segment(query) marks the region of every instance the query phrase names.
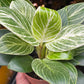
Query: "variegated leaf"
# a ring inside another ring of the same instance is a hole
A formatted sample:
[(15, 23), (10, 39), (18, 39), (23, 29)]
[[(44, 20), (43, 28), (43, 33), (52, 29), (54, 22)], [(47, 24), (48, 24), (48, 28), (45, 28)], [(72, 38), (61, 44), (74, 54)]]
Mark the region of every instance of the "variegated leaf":
[(84, 21), (84, 3), (76, 3), (78, 4), (73, 4), (65, 7), (59, 10), (58, 11), (62, 19), (62, 26), (64, 26), (74, 24), (83, 23)]
[[(2, 7), (9, 7), (10, 4), (11, 3), (11, 1), (15, 1), (15, 0), (0, 0), (0, 4)], [(26, 0), (30, 4), (33, 6), (32, 3), (30, 2), (30, 0)], [(17, 1), (17, 0), (16, 0)], [(25, 0), (24, 1), (25, 1)]]
[(45, 57), (51, 60), (69, 60), (73, 59), (73, 56), (71, 51), (66, 51), (68, 52), (49, 52), (49, 54)]
[(1, 6), (4, 7), (9, 7), (10, 4), (12, 0), (0, 0)]
[(74, 56), (76, 56), (84, 52), (84, 46), (80, 46), (82, 47), (77, 48), (71, 51), (74, 52)]
[(68, 70), (64, 64), (60, 62), (56, 61), (52, 61), (47, 59), (40, 60), (42, 59), (37, 59), (33, 60), (32, 64), (32, 68), (37, 75), (43, 79), (49, 82), (49, 84), (70, 84), (70, 75)]
[(84, 45), (84, 25), (77, 24), (79, 25), (70, 25), (65, 27), (59, 34), (57, 38), (58, 39), (56, 39), (53, 41), (46, 44), (46, 46), (50, 51), (59, 52), (68, 51), (76, 48)]
[(35, 9), (31, 4), (24, 0), (14, 0), (16, 1), (12, 1), (10, 5), (10, 8), (19, 13), (26, 17), (27, 20), (31, 23), (32, 20), (35, 12)]
[(69, 72), (70, 76), (70, 84), (76, 84), (77, 83), (77, 79), (78, 75), (77, 70), (75, 67), (75, 66), (68, 62), (64, 62), (66, 63), (62, 63), (65, 65)]
[(0, 53), (7, 54), (20, 55), (26, 55), (32, 53), (34, 49), (34, 47), (27, 43), (22, 40), (13, 34), (12, 33), (8, 33), (6, 34), (0, 38)]
[(32, 44), (33, 45), (38, 45), (38, 44), (34, 38), (33, 37), (31, 30), (31, 25), (29, 21), (21, 14), (16, 12), (11, 9), (7, 8), (2, 8), (1, 6), (0, 11), (0, 24), (1, 24), (7, 28), (9, 30), (15, 34), (23, 40), (27, 42), (28, 43)]
[(60, 31), (61, 27), (62, 23), (61, 25), (61, 20), (60, 16), (57, 11), (50, 9), (42, 7), (39, 7), (36, 12), (34, 18), (33, 17), (32, 29), (34, 36), (36, 39), (37, 40), (39, 41), (37, 42), (48, 42), (55, 38), (56, 38), (57, 33)]

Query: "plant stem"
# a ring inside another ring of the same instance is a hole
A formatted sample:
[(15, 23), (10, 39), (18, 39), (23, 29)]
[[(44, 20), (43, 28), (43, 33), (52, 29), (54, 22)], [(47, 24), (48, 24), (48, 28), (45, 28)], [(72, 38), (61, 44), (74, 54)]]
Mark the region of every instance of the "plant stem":
[(39, 45), (37, 48), (36, 46), (37, 53), (39, 58), (41, 59), (45, 58), (45, 57), (47, 54), (47, 50), (45, 44), (43, 44)]

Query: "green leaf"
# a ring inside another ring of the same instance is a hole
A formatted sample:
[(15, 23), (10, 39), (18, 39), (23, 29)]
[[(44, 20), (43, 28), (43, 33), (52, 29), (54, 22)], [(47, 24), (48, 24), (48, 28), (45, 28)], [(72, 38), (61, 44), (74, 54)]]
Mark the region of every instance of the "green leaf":
[(84, 46), (80, 46), (82, 47), (77, 48), (71, 51), (74, 52), (74, 56), (76, 56), (84, 52)]
[(8, 64), (11, 60), (11, 59), (15, 57), (16, 56), (10, 55), (0, 54), (0, 65), (8, 65)]
[(75, 65), (70, 64), (72, 63), (66, 62), (62, 64), (64, 64), (65, 65), (69, 72), (70, 76), (70, 84), (76, 84), (78, 75), (77, 70), (74, 66)]
[(31, 23), (32, 20), (35, 12), (35, 9), (31, 4), (24, 0), (14, 0), (16, 1), (12, 1), (10, 5), (10, 8), (19, 13), (26, 17), (27, 20)]
[(80, 71), (78, 71), (78, 79), (77, 84), (84, 84), (84, 74)]
[(34, 36), (38, 42), (48, 42), (55, 38), (56, 38), (57, 33), (60, 31), (62, 23), (61, 24), (61, 20), (60, 16), (57, 11), (50, 9), (42, 7), (39, 7), (36, 11), (34, 18), (33, 17), (32, 29)]
[(20, 13), (14, 11), (14, 10), (7, 8), (3, 7), (5, 8), (1, 7), (0, 10), (0, 24), (1, 24), (7, 28), (9, 30), (19, 37), (26, 42), (31, 44), (34, 45), (38, 45), (38, 44), (34, 38), (33, 37), (31, 30), (31, 26), (30, 22), (25, 18), (27, 17), (25, 17)]
[(59, 10), (58, 11), (62, 19), (62, 26), (64, 26), (68, 25), (75, 24), (83, 23), (84, 19), (84, 3), (76, 3), (78, 4), (73, 4), (65, 7)]
[(84, 53), (82, 53), (78, 55), (74, 57), (74, 58), (71, 62), (75, 64), (76, 65), (84, 66)]
[(15, 35), (11, 33), (8, 33), (6, 34), (0, 38), (0, 53), (7, 54), (20, 55), (26, 55), (32, 53), (34, 49), (34, 47), (27, 43), (23, 41)]
[(41, 60), (39, 59), (35, 59), (32, 63), (32, 67), (34, 71), (38, 76), (47, 81), (51, 84), (70, 84), (70, 77), (69, 73), (67, 69), (62, 63), (57, 61), (53, 61), (46, 59)]
[(20, 72), (26, 72), (24, 73), (32, 72), (31, 64), (33, 60), (34, 59), (30, 56), (17, 56), (13, 58), (8, 65), (8, 68), (15, 71)]
[[(8, 65), (9, 62), (14, 56), (2, 54), (0, 54), (0, 65)], [(0, 29), (0, 37), (7, 33), (9, 33), (9, 31), (5, 29)]]
[[(0, 0), (0, 5), (3, 7), (9, 7), (9, 6), (11, 2), (12, 1), (16, 1), (14, 0)], [(31, 7), (34, 7), (32, 3), (31, 4), (30, 0), (26, 0), (27, 2), (33, 6)], [(25, 0), (24, 0), (24, 1), (25, 1)]]
[(11, 32), (10, 31), (6, 29), (0, 29), (0, 37), (7, 33)]
[(68, 51), (79, 47), (84, 45), (84, 25), (76, 24), (78, 25), (71, 25), (67, 26), (62, 30), (61, 31), (58, 36), (55, 40), (46, 44), (46, 47), (51, 51), (55, 52), (59, 52)]
[(1, 6), (4, 7), (9, 7), (10, 4), (12, 0), (0, 0)]
[(49, 54), (47, 56), (48, 59), (53, 60), (69, 60), (73, 59), (73, 57), (72, 52), (68, 51), (70, 52), (49, 52)]

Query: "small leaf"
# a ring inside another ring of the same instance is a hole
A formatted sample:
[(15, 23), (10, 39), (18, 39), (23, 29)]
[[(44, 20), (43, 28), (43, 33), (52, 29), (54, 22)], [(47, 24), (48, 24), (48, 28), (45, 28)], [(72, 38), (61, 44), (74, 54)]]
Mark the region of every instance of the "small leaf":
[(39, 59), (35, 59), (32, 63), (32, 67), (34, 71), (38, 76), (47, 81), (51, 84), (70, 84), (70, 77), (69, 73), (67, 69), (62, 63), (57, 61), (53, 61), (46, 59), (41, 60)]
[(80, 71), (78, 71), (78, 79), (77, 84), (84, 84), (84, 74)]
[(62, 64), (64, 64), (65, 65), (69, 72), (70, 76), (70, 84), (76, 84), (78, 75), (77, 70), (74, 66), (75, 65), (70, 64), (72, 63), (66, 62)]
[(15, 57), (16, 56), (10, 55), (0, 54), (0, 65), (8, 65), (8, 64), (11, 60), (11, 59)]
[(0, 37), (7, 33), (11, 32), (10, 31), (6, 29), (0, 29)]
[(59, 52), (68, 51), (79, 47), (84, 45), (84, 25), (76, 24), (78, 25), (71, 25), (67, 26), (62, 30), (61, 31), (58, 36), (55, 40), (46, 44), (46, 47), (51, 51), (55, 52)]
[[(14, 0), (16, 1), (12, 1), (10, 5), (10, 8), (14, 10), (14, 11), (19, 13), (26, 17), (27, 20), (31, 23), (32, 20), (35, 12), (35, 9), (31, 4), (24, 0)], [(29, 1), (30, 0), (28, 0), (28, 1)]]
[(50, 9), (42, 7), (39, 7), (36, 11), (34, 18), (33, 17), (32, 29), (34, 36), (36, 39), (37, 40), (39, 41), (37, 42), (48, 42), (55, 38), (56, 38), (57, 33), (60, 31), (62, 23), (61, 24), (61, 20), (60, 16), (57, 11)]
[(1, 24), (7, 28), (9, 30), (19, 37), (26, 42), (31, 44), (34, 45), (38, 45), (38, 44), (34, 38), (33, 37), (31, 30), (31, 25), (29, 21), (27, 21), (29, 20), (25, 18), (27, 17), (25, 17), (20, 13), (14, 11), (14, 10), (7, 8), (3, 7), (5, 8), (1, 7), (0, 10), (0, 24)]
[(11, 33), (8, 33), (6, 34), (0, 38), (0, 53), (7, 54), (20, 55), (26, 55), (32, 53), (34, 49), (34, 47), (27, 43), (22, 40), (15, 35)]
[(73, 57), (72, 52), (49, 52), (49, 54), (47, 56), (48, 59), (53, 60), (69, 60), (73, 59)]
[(29, 56), (17, 56), (15, 57), (9, 62), (8, 67), (9, 69), (19, 72), (26, 72), (24, 73), (32, 72), (31, 64), (33, 60), (33, 58)]
[(66, 25), (76, 24), (83, 23), (84, 19), (84, 3), (76, 3), (78, 4), (73, 4), (65, 7), (59, 10), (58, 11), (62, 19), (62, 26), (68, 26)]

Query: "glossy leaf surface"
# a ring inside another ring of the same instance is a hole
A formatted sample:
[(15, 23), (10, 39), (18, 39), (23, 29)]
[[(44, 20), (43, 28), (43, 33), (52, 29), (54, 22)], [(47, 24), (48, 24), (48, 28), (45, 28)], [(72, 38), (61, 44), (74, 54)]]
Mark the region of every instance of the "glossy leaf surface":
[(27, 43), (22, 40), (15, 35), (11, 33), (7, 33), (9, 34), (6, 34), (0, 38), (0, 53), (7, 54), (20, 55), (26, 55), (32, 53), (34, 49), (34, 47)]
[(57, 11), (50, 9), (42, 7), (39, 7), (36, 11), (35, 15), (34, 16), (32, 25), (32, 29), (34, 36), (36, 39), (37, 40), (39, 41), (37, 42), (48, 42), (55, 38), (56, 38), (57, 33), (60, 31), (62, 23), (61, 24), (61, 20), (60, 16)]
[(79, 47), (84, 45), (84, 25), (76, 24), (78, 25), (71, 25), (67, 26), (62, 30), (61, 31), (58, 36), (57, 39), (56, 39), (53, 41), (46, 44), (46, 47), (51, 51), (55, 52), (59, 52), (68, 51)]
[(61, 62), (55, 61), (51, 61), (47, 59), (39, 60), (41, 59), (35, 59), (32, 64), (32, 67), (35, 73), (43, 79), (47, 81), (51, 84), (70, 84), (70, 77), (69, 73), (67, 69)]
[(11, 60), (8, 65), (8, 68), (15, 71), (20, 72), (26, 72), (24, 73), (32, 72), (31, 64), (33, 60), (34, 59), (30, 56), (17, 56)]
[(73, 4), (65, 7), (59, 10), (58, 11), (62, 19), (62, 26), (64, 26), (68, 25), (75, 24), (83, 23), (84, 19), (84, 3), (76, 3), (78, 4)]
[(14, 11), (14, 10), (7, 8), (2, 8), (1, 6), (0, 11), (0, 24), (1, 24), (7, 28), (9, 30), (15, 34), (23, 40), (27, 42), (28, 43), (29, 43), (33, 45), (38, 45), (38, 44), (34, 38), (33, 38), (31, 30), (31, 25), (29, 21), (27, 21), (29, 20), (25, 18), (27, 17), (25, 17), (20, 13)]

